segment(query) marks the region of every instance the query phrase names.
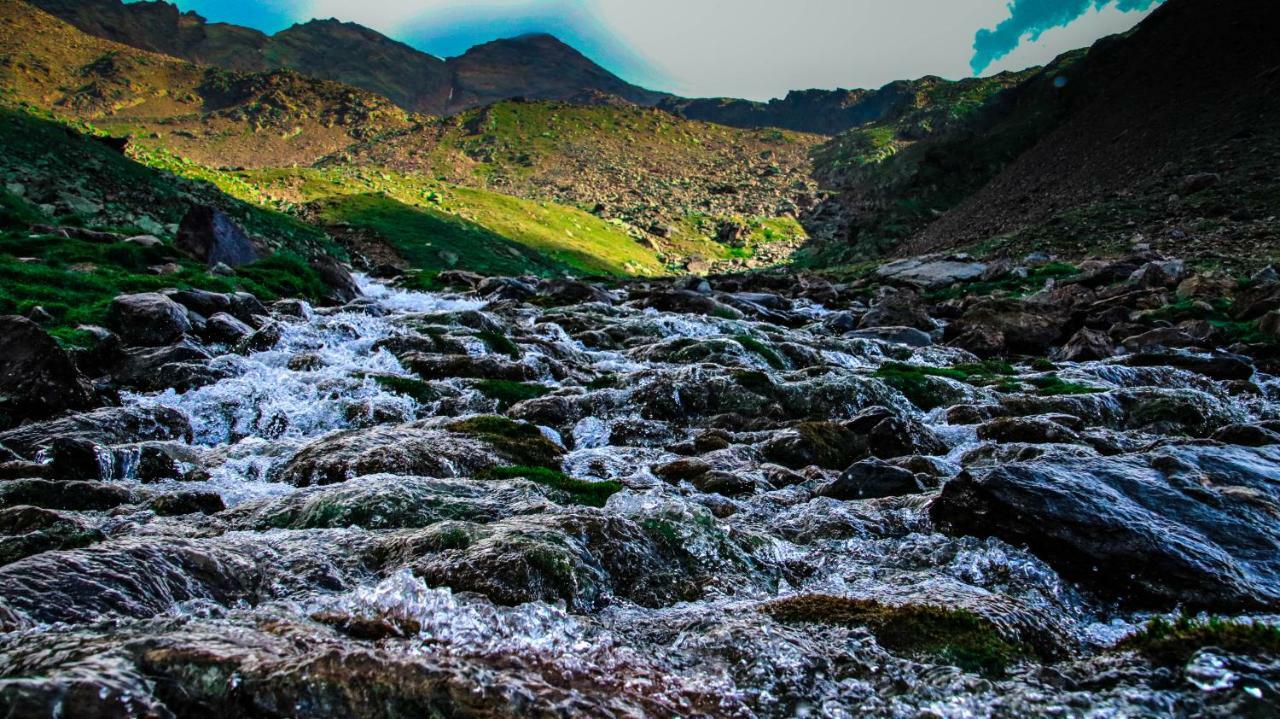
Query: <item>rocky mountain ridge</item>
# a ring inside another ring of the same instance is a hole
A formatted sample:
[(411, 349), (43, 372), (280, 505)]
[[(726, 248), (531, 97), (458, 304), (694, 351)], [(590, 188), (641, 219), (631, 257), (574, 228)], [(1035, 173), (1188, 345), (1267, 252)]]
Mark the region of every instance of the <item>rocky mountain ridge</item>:
[(457, 58), (443, 59), (424, 53), (357, 24), (331, 20), (312, 20), (269, 35), (253, 29), (222, 23), (210, 23), (194, 12), (181, 13), (175, 5), (160, 1), (125, 3), (120, 0), (30, 0), (35, 5), (96, 36), (199, 63), (252, 72), (286, 69), (355, 86), (387, 97), (407, 111), (435, 115), (451, 115), (475, 107), (514, 97), (534, 99), (589, 102), (596, 98), (618, 98), (634, 104), (653, 105), (668, 96), (624, 82), (567, 45), (548, 35), (532, 35), (480, 44)]

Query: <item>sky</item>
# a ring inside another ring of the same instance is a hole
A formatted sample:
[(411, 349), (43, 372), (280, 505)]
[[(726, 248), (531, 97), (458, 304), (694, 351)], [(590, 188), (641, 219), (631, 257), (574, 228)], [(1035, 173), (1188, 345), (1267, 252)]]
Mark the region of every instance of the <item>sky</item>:
[(457, 56), (476, 43), (533, 32), (550, 32), (631, 83), (690, 97), (740, 97), (765, 101), (794, 89), (875, 88), (895, 80), (937, 75), (953, 79), (1045, 64), (1061, 53), (1133, 27), (1164, 0), (716, 0), (343, 0), (176, 0), (181, 9), (194, 10), (213, 21), (233, 22), (271, 32), (314, 18), (335, 18), (362, 24), (439, 57)]

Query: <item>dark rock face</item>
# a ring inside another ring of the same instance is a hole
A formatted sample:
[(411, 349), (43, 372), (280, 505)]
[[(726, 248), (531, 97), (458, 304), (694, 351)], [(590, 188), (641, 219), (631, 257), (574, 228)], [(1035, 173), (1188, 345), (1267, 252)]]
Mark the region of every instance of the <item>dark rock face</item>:
[(43, 419), (68, 409), (87, 409), (95, 403), (93, 388), (77, 368), (71, 358), (51, 336), (30, 320), (16, 316), (0, 316), (0, 427), (5, 427), (23, 419)]
[(361, 297), (363, 293), (349, 271), (334, 259), (326, 255), (313, 258), (308, 264), (317, 274), (321, 280), (330, 290), (330, 299), (339, 303), (346, 303)]
[(107, 317), (108, 326), (129, 344), (150, 347), (165, 345), (179, 340), (193, 328), (186, 309), (164, 295), (154, 293), (133, 294), (116, 297), (109, 307)]
[(99, 445), (115, 445), (153, 440), (190, 440), (192, 432), (189, 420), (180, 412), (166, 408), (149, 409), (122, 407), (111, 407), (27, 425), (0, 433), (0, 444), (30, 459), (40, 450), (50, 447), (57, 439), (75, 438), (87, 440)]
[(946, 337), (950, 342), (983, 357), (997, 356), (1013, 353), (1043, 356), (1062, 337), (1065, 325), (1064, 318), (1051, 311), (1030, 309), (1017, 302), (987, 300), (976, 304), (946, 329)]
[(877, 459), (861, 461), (848, 469), (838, 478), (818, 489), (817, 495), (840, 500), (855, 500), (874, 499), (922, 493), (927, 487), (910, 471)]
[(1080, 580), (1100, 592), (1142, 605), (1274, 610), (1280, 606), (1280, 527), (1274, 519), (1274, 498), (1280, 489), (1280, 451), (1275, 447), (1250, 449), (1195, 445), (1177, 445), (1160, 448), (1148, 455), (1012, 464), (981, 473), (965, 473), (948, 483), (929, 511), (934, 522), (947, 533), (995, 536), (1016, 545), (1026, 545), (1064, 574)]
[(175, 244), (178, 249), (211, 267), (221, 263), (233, 268), (251, 263), (258, 259), (258, 253), (248, 235), (224, 212), (212, 207), (198, 205), (192, 207), (182, 219)]

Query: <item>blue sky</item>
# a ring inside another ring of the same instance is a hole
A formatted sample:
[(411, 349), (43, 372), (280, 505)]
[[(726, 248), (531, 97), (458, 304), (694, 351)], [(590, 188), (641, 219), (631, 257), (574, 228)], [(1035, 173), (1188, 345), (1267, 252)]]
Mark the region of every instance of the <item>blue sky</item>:
[(179, 7), (196, 11), (214, 21), (234, 22), (270, 32), (316, 17), (358, 22), (442, 58), (457, 55), (476, 43), (531, 32), (551, 32), (631, 82), (688, 96), (725, 96), (767, 99), (784, 95), (789, 89), (881, 86), (887, 82), (932, 74), (955, 78), (1043, 64), (1062, 52), (1087, 45), (1103, 36), (1128, 30), (1152, 11), (1161, 0), (421, 0), (178, 0)]

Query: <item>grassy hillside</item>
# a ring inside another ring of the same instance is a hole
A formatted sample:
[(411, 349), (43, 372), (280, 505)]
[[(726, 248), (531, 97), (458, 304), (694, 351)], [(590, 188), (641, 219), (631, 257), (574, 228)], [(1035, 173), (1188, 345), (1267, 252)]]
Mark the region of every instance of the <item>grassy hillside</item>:
[(687, 256), (696, 250), (715, 260), (733, 256), (729, 248), (708, 246), (723, 222), (751, 218), (758, 223), (798, 214), (814, 201), (809, 153), (821, 140), (816, 136), (777, 130), (745, 130), (686, 120), (658, 110), (621, 106), (576, 106), (557, 103), (512, 101), (465, 113), (457, 117), (424, 123), (413, 129), (358, 145), (325, 161), (331, 165), (374, 165), (427, 175), (454, 184), (579, 207), (605, 219), (621, 221), (657, 249)]
[(889, 116), (838, 135), (814, 152), (814, 174), (834, 196), (825, 209), (832, 225), (827, 241), (810, 255), (810, 261), (819, 264), (862, 260), (891, 252), (903, 242), (973, 193), (1056, 124), (1066, 103), (1056, 79), (1068, 77), (1078, 53), (1059, 58), (1051, 67), (954, 82), (938, 80), (917, 82), (914, 95)]
[(4, 88), (3, 102), (11, 106), (23, 104), (50, 110), (60, 117), (88, 121), (113, 134), (130, 136), (139, 144), (163, 147), (213, 166), (272, 166), (307, 163), (359, 140), (410, 124), (406, 114), (386, 99), (345, 85), (309, 78), (290, 71), (243, 73), (200, 66), (93, 37), (19, 0), (0, 0), (0, 87)]
[[(0, 226), (0, 313), (26, 312), (39, 305), (54, 319), (47, 326), (65, 340), (78, 340), (77, 324), (101, 322), (107, 304), (116, 294), (172, 287), (198, 287), (222, 291), (244, 289), (266, 300), (289, 296), (319, 298), (325, 289), (304, 258), (317, 253), (342, 254), (324, 233), (282, 213), (258, 207), (228, 196), (208, 183), (190, 180), (134, 162), (106, 143), (47, 118), (0, 107)], [(217, 277), (175, 251), (169, 243), (183, 214), (194, 202), (222, 208), (276, 253), (238, 271), (234, 277)], [(35, 225), (114, 231), (125, 235), (148, 233), (162, 237), (164, 244), (150, 248), (128, 243), (80, 239), (62, 232), (31, 228)]]

